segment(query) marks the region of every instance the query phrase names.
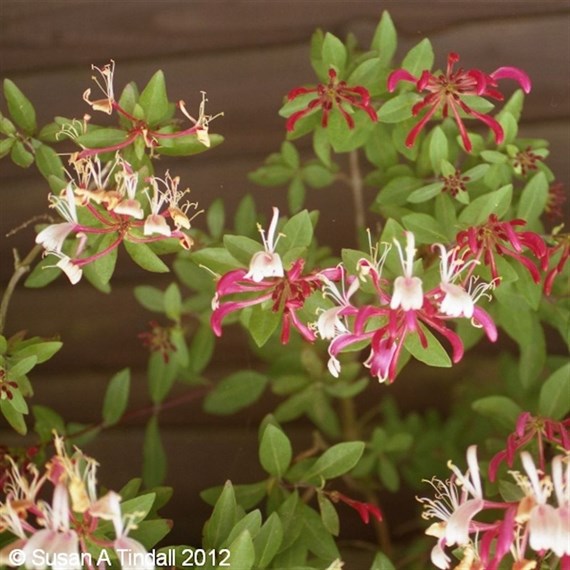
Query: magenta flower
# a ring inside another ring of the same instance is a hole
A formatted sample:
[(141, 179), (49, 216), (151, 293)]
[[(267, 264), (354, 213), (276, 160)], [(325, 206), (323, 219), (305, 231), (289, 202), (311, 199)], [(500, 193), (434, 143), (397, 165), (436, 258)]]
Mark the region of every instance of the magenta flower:
[(314, 93), (316, 97), (308, 103), (306, 108), (291, 114), (286, 123), (286, 128), (289, 132), (293, 131), (297, 122), (319, 108), (323, 109), (321, 123), (323, 127), (327, 127), (329, 115), (332, 109), (336, 108), (342, 114), (350, 129), (354, 128), (354, 121), (350, 113), (346, 110), (345, 105), (349, 107), (364, 110), (373, 122), (378, 120), (377, 114), (371, 103), (371, 98), (367, 89), (361, 86), (349, 87), (345, 81), (339, 81), (335, 70), (331, 68), (328, 73), (329, 77), (329, 84), (319, 84), (313, 88), (298, 87), (291, 90), (288, 95), (288, 100), (291, 101), (303, 94)]
[(544, 285), (544, 291), (546, 295), (550, 295), (555, 278), (562, 272), (570, 256), (570, 234), (555, 235), (556, 244), (548, 250), (547, 256), (550, 260), (554, 255), (561, 254), (557, 262), (548, 272), (545, 278)]
[(503, 130), (499, 123), (492, 117), (478, 112), (468, 106), (462, 97), (472, 95), (487, 97), (497, 100), (502, 100), (503, 96), (497, 89), (497, 80), (506, 78), (513, 79), (518, 82), (527, 94), (531, 88), (531, 83), (526, 73), (516, 67), (500, 67), (489, 75), (477, 69), (465, 70), (461, 68), (454, 70), (454, 66), (459, 60), (458, 53), (449, 53), (446, 73), (434, 74), (424, 69), (419, 79), (403, 68), (393, 71), (388, 78), (388, 91), (393, 92), (400, 81), (415, 82), (418, 92), (428, 91), (427, 95), (413, 107), (412, 112), (415, 117), (423, 110), (427, 109), (426, 113), (406, 137), (406, 146), (412, 147), (417, 137), (430, 119), (440, 110), (444, 118), (451, 112), (457, 124), (465, 149), (470, 153), (472, 145), (460, 114), (462, 112), (483, 122), (493, 131), (497, 144), (501, 143), (504, 138)]
[(542, 271), (548, 268), (548, 251), (543, 239), (538, 234), (529, 231), (523, 232), (516, 232), (517, 226), (522, 226), (526, 224), (525, 220), (517, 219), (506, 221), (499, 221), (495, 214), (491, 214), (486, 223), (479, 226), (471, 227), (458, 233), (456, 239), (459, 246), (464, 249), (462, 255), (464, 260), (473, 258), (484, 263), (490, 267), (493, 279), (500, 279), (495, 260), (495, 254), (506, 255), (516, 260), (525, 266), (537, 284), (540, 280), (540, 274), (537, 268), (528, 257), (524, 256), (524, 249), (529, 250), (537, 259), (540, 263)]
[(557, 421), (546, 418), (532, 416), (529, 412), (522, 412), (517, 419), (515, 431), (508, 436), (506, 448), (496, 454), (489, 463), (489, 480), (495, 481), (500, 463), (505, 461), (508, 467), (512, 468), (517, 452), (536, 440), (540, 452), (539, 461), (540, 470), (545, 471), (545, 459), (544, 455), (545, 443), (562, 448), (570, 452), (570, 435), (567, 431), (570, 427), (570, 419)]
[(298, 259), (293, 264), (291, 268), (285, 272), (283, 277), (264, 278), (258, 281), (247, 276), (249, 272), (244, 269), (233, 270), (223, 275), (217, 283), (214, 301), (214, 310), (211, 317), (211, 326), (217, 337), (221, 336), (223, 319), (230, 313), (268, 301), (272, 303), (271, 310), (275, 312), (283, 312), (281, 341), (284, 345), (289, 341), (291, 324), (297, 329), (304, 339), (311, 342), (315, 340), (315, 334), (311, 328), (300, 320), (297, 313), (304, 305), (307, 298), (321, 286), (321, 280), (317, 273), (313, 272), (307, 275), (302, 275), (304, 264), (304, 259)]
[(452, 361), (457, 364), (463, 356), (463, 344), (459, 336), (447, 326), (447, 319), (458, 317), (466, 317), (483, 327), (489, 339), (493, 342), (497, 339), (497, 330), (490, 316), (474, 303), (484, 292), (478, 287), (469, 291), (458, 285), (451, 283), (458, 273), (456, 269), (457, 263), (449, 263), (454, 254), (442, 253), (442, 284), (424, 294), (422, 280), (412, 274), (415, 251), (413, 234), (406, 232), (407, 242), (404, 253), (400, 245), (396, 242), (402, 265), (403, 275), (396, 278), (390, 295), (387, 281), (380, 276), (382, 259), (379, 265), (361, 259), (360, 266), (361, 274), (370, 276), (378, 296), (378, 303), (357, 308), (345, 297), (339, 302), (340, 308), (336, 316), (351, 319), (351, 327), (340, 328), (330, 343), (328, 369), (335, 378), (340, 372), (339, 354), (355, 344), (364, 343), (370, 346), (370, 353), (364, 364), (380, 382), (392, 382), (396, 376), (398, 362), (407, 337), (411, 334), (416, 334), (425, 350), (429, 343), (423, 327), (427, 327), (445, 338), (452, 346)]

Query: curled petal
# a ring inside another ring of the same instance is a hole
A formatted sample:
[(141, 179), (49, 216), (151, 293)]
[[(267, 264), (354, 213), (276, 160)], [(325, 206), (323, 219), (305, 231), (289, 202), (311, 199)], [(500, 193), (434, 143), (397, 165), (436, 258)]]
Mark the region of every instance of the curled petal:
[(523, 71), (515, 67), (501, 67), (494, 71), (491, 76), (494, 80), (503, 79), (512, 79), (518, 82), (525, 93), (529, 93), (531, 89), (531, 81), (528, 75)]
[(387, 83), (388, 88), (389, 92), (393, 92), (396, 88), (396, 85), (401, 81), (408, 81), (416, 84), (417, 79), (411, 73), (404, 69), (399, 69), (394, 71), (389, 75)]
[(484, 499), (470, 499), (461, 505), (450, 517), (446, 526), (446, 543), (450, 545), (457, 544), (458, 546), (465, 545), (469, 542), (469, 528), (472, 518), (484, 508)]
[(492, 342), (496, 342), (498, 335), (497, 330), (494, 322), (489, 314), (485, 311), (479, 307), (475, 306), (473, 315), (473, 319), (478, 325), (482, 326), (488, 338)]

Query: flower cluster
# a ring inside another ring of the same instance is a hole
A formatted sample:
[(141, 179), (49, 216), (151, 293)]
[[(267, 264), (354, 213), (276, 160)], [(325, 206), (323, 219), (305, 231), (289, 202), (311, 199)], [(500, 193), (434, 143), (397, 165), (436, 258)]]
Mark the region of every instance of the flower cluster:
[[(198, 204), (181, 201), (190, 190), (179, 190), (180, 179), (167, 173), (163, 179), (152, 177), (147, 179), (142, 188), (138, 173), (134, 172), (129, 163), (117, 156), (114, 161), (103, 165), (97, 157), (82, 158), (75, 154), (70, 161), (75, 173), (63, 191), (58, 195), (50, 195), (51, 205), (65, 221), (48, 225), (37, 234), (36, 243), (42, 245), (46, 253), (60, 258), (56, 264), (74, 285), (82, 278), (82, 267), (112, 253), (124, 240), (136, 244), (146, 244), (170, 238), (177, 238), (183, 248), (188, 249), (192, 246), (192, 239), (183, 231), (189, 229), (192, 217), (187, 214), (190, 208), (196, 208)], [(103, 247), (92, 252), (94, 240), (97, 236), (104, 243)], [(74, 238), (72, 245), (66, 246), (70, 237)], [(142, 207), (146, 200), (148, 207)]]
[(496, 100), (502, 100), (503, 96), (497, 88), (497, 81), (501, 79), (513, 79), (518, 82), (526, 93), (530, 92), (531, 86), (530, 78), (521, 70), (513, 67), (500, 67), (489, 75), (477, 69), (462, 69), (454, 70), (454, 66), (460, 60), (457, 53), (449, 53), (446, 72), (434, 74), (425, 69), (419, 78), (404, 69), (398, 69), (391, 73), (388, 79), (388, 89), (392, 93), (400, 81), (406, 81), (415, 83), (418, 92), (429, 92), (426, 96), (414, 106), (412, 111), (414, 116), (427, 109), (425, 114), (409, 133), (406, 139), (406, 144), (409, 148), (414, 145), (416, 138), (437, 111), (441, 111), (444, 118), (451, 112), (457, 124), (465, 149), (470, 153), (472, 146), (461, 115), (462, 112), (483, 122), (493, 131), (497, 144), (502, 144), (504, 137), (503, 129), (497, 120), (490, 116), (477, 111), (470, 106), (465, 98), (470, 96), (489, 97)]
[(115, 97), (113, 83), (115, 64), (113, 60), (101, 68), (93, 65), (92, 69), (97, 71), (100, 77), (95, 76), (91, 77), (105, 96), (101, 99), (91, 100), (91, 89), (87, 89), (83, 95), (83, 99), (96, 111), (100, 111), (110, 115), (115, 111), (130, 122), (131, 126), (124, 139), (118, 143), (101, 148), (87, 148), (80, 153), (80, 157), (84, 158), (106, 152), (113, 152), (127, 147), (140, 137), (144, 142), (146, 147), (153, 148), (159, 145), (161, 140), (184, 137), (190, 135), (196, 136), (197, 140), (207, 147), (211, 145), (208, 130), (209, 123), (218, 116), (205, 115), (205, 104), (207, 100), (203, 91), (198, 118), (194, 118), (187, 110), (185, 102), (181, 99), (178, 103), (178, 107), (184, 116), (191, 122), (191, 126), (180, 131), (172, 132), (168, 129), (153, 129), (144, 121), (134, 116), (122, 107)]
[(513, 570), (532, 570), (540, 567), (538, 561), (552, 556), (560, 560), (561, 568), (570, 568), (570, 543), (568, 539), (570, 531), (570, 457), (567, 453), (555, 456), (550, 463), (550, 473), (537, 468), (530, 453), (523, 451), (520, 455), (523, 471), (510, 471), (518, 490), (519, 500), (491, 501), (484, 497), (476, 446), (471, 446), (467, 452), (468, 469), (464, 474), (450, 462), (451, 478), (445, 482), (435, 478), (429, 481), (435, 492), (435, 498), (418, 498), (424, 507), (423, 519), (437, 519), (426, 531), (428, 535), (436, 537), (438, 541), (431, 552), (431, 560), (436, 567), (446, 569), (451, 568), (451, 560), (444, 549), (456, 546), (462, 549), (462, 562), (455, 568), (468, 568), (474, 570), (497, 570), (502, 561), (511, 557)]
[(316, 272), (303, 275), (304, 259), (295, 260), (290, 269), (285, 270), (280, 255), (274, 250), (280, 237), (275, 235), (279, 216), (278, 208), (274, 208), (272, 220), (266, 237), (263, 229), (259, 228), (264, 246), (264, 250), (254, 253), (248, 270), (238, 269), (228, 272), (218, 280), (215, 297), (212, 304), (214, 309), (211, 318), (211, 326), (216, 336), (221, 336), (223, 319), (229, 314), (247, 307), (261, 304), (267, 301), (271, 303), (271, 311), (283, 314), (281, 341), (285, 344), (289, 341), (291, 325), (295, 327), (305, 339), (312, 342), (316, 339), (313, 330), (299, 318), (297, 313), (304, 305), (307, 298), (320, 287), (321, 281)]
[[(145, 547), (140, 542), (128, 536), (130, 531), (136, 528), (141, 513), (123, 514), (121, 510), (121, 496), (111, 490), (102, 496), (98, 496), (96, 479), (97, 463), (78, 449), (70, 456), (61, 437), (56, 436), (54, 441), (56, 453), (46, 465), (42, 474), (32, 463), (21, 469), (13, 460), (4, 483), (5, 498), (0, 504), (0, 530), (11, 533), (15, 539), (0, 551), (0, 565), (12, 565), (10, 553), (16, 549), (21, 550), (28, 570), (43, 570), (46, 566), (44, 559), (64, 560), (65, 564), (52, 566), (72, 570), (79, 570), (83, 567), (81, 554), (88, 554), (89, 543), (93, 542), (100, 547), (133, 555), (120, 558), (137, 560), (136, 570), (154, 570), (154, 565), (148, 565)], [(102, 527), (109, 526), (108, 520), (114, 530), (114, 538), (108, 539)], [(41, 551), (44, 555), (36, 562), (36, 551)], [(123, 564), (123, 570), (135, 570), (135, 567)], [(51, 488), (51, 502), (44, 500)]]
[(373, 122), (378, 120), (376, 111), (371, 104), (371, 98), (367, 89), (361, 86), (348, 86), (345, 81), (339, 81), (336, 71), (332, 68), (328, 72), (329, 80), (327, 84), (319, 84), (314, 88), (298, 87), (291, 90), (288, 95), (288, 100), (292, 101), (301, 95), (310, 94), (315, 94), (305, 108), (292, 114), (288, 119), (286, 125), (287, 131), (293, 131), (297, 122), (304, 117), (321, 108), (322, 112), (321, 126), (327, 127), (330, 113), (335, 108), (341, 113), (349, 128), (354, 128), (354, 120), (348, 110), (354, 108), (364, 110)]

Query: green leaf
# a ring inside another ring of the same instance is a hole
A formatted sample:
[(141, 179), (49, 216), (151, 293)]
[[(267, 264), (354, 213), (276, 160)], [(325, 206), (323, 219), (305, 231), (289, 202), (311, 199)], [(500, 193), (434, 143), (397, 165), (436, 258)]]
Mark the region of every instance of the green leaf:
[(457, 218), (454, 203), (448, 194), (444, 193), (440, 193), (435, 200), (435, 217), (443, 228), (445, 228), (449, 241), (453, 241), (459, 228), (457, 224)]
[(479, 399), (473, 402), (471, 406), (474, 411), (485, 417), (493, 420), (509, 431), (513, 431), (518, 417), (522, 411), (519, 405), (509, 398), (505, 396), (490, 396)]
[(47, 179), (51, 176), (55, 176), (61, 178), (63, 178), (64, 169), (63, 164), (58, 154), (50, 147), (44, 144), (39, 144), (36, 149), (35, 156), (36, 165), (42, 176)]
[(172, 523), (170, 521), (162, 519), (156, 519), (154, 520), (144, 520), (137, 524), (136, 528), (129, 532), (129, 537), (140, 542), (149, 550), (165, 537), (171, 530)]
[(394, 464), (391, 460), (384, 456), (380, 460), (378, 464), (378, 473), (380, 480), (386, 489), (391, 492), (394, 493), (398, 491), (400, 487), (400, 478), (397, 470)]
[(330, 33), (326, 33), (322, 47), (322, 62), (328, 67), (334, 66), (340, 75), (343, 72), (347, 61), (347, 52), (346, 48), (340, 39)]
[(332, 167), (331, 152), (331, 146), (329, 142), (326, 129), (319, 126), (313, 131), (313, 149), (316, 155), (326, 167)]
[(0, 410), (5, 418), (15, 431), (21, 435), (25, 435), (27, 432), (27, 428), (26, 423), (24, 417), (22, 413), (17, 411), (11, 404), (10, 400), (5, 399), (0, 401)]
[(224, 228), (225, 220), (224, 201), (219, 197), (218, 199), (214, 200), (207, 211), (206, 218), (208, 229), (212, 237), (217, 240), (221, 238)]
[(169, 269), (166, 265), (151, 249), (146, 243), (136, 243), (125, 240), (123, 242), (126, 250), (135, 263), (147, 271), (162, 273), (169, 272)]
[(452, 366), (451, 359), (437, 338), (424, 326), (420, 325), (427, 339), (428, 345), (426, 349), (422, 347), (418, 334), (407, 335), (404, 344), (407, 351), (416, 359), (430, 366), (437, 367), (443, 367), (448, 368)]
[(561, 420), (570, 410), (570, 362), (561, 367), (552, 374), (549, 377), (544, 383), (540, 391), (538, 410), (541, 415), (556, 420)]
[(325, 560), (330, 563), (335, 559), (340, 557), (336, 544), (331, 535), (325, 527), (319, 515), (310, 507), (303, 505), (301, 512), (303, 528), (301, 536), (303, 541), (310, 551), (320, 558)]
[(542, 171), (532, 177), (525, 186), (521, 195), (517, 211), (517, 217), (527, 221), (527, 224), (531, 224), (537, 220), (543, 212), (548, 200), (548, 195), (549, 185), (545, 175)]
[(24, 168), (28, 168), (34, 161), (34, 156), (25, 146), (20, 140), (16, 140), (11, 147), (10, 156), (12, 161), (18, 166)]
[(169, 113), (169, 104), (164, 77), (164, 73), (159, 69), (152, 77), (142, 92), (138, 101), (144, 111), (146, 121), (148, 125), (152, 127), (156, 126), (159, 122), (167, 117)]
[(248, 176), (249, 179), (255, 183), (262, 186), (282, 186), (291, 180), (294, 176), (294, 172), (290, 167), (279, 164), (273, 164), (271, 165), (263, 166), (252, 172)]
[(496, 214), (499, 220), (505, 215), (511, 203), (513, 186), (509, 184), (497, 190), (484, 195), (472, 201), (459, 215), (459, 222), (466, 226), (473, 226), (485, 223), (491, 214)]
[(160, 138), (160, 146), (155, 147), (154, 150), (157, 154), (168, 156), (189, 156), (198, 154), (214, 148), (219, 145), (224, 141), (224, 136), (213, 133), (209, 133), (210, 146), (208, 147), (199, 140), (196, 135), (186, 135), (169, 138)]
[(33, 355), (36, 359), (36, 364), (42, 363), (52, 358), (52, 356), (60, 350), (63, 345), (63, 343), (59, 341), (39, 341), (29, 345), (17, 351), (17, 358), (22, 359)]
[(204, 410), (212, 414), (225, 415), (234, 413), (248, 406), (260, 398), (264, 391), (268, 381), (267, 377), (254, 371), (240, 371), (228, 376), (218, 383), (215, 387), (206, 397), (204, 401)]
[(504, 139), (500, 146), (503, 147), (509, 144), (513, 143), (517, 135), (518, 129), (517, 121), (511, 113), (503, 109), (503, 110), (498, 117), (499, 122), (503, 129)]
[(149, 421), (146, 427), (143, 448), (143, 479), (146, 487), (152, 487), (160, 485), (165, 478), (167, 461), (165, 452), (161, 441), (157, 417), (153, 416)]
[(239, 261), (234, 258), (224, 247), (213, 247), (211, 248), (205, 248), (191, 253), (190, 256), (191, 260), (198, 266), (202, 265), (215, 272), (222, 274), (242, 266)]
[(152, 400), (155, 404), (163, 401), (170, 391), (176, 378), (177, 370), (176, 359), (169, 359), (166, 363), (163, 356), (160, 352), (152, 352), (148, 361), (148, 369), (147, 373), (149, 386), (149, 394)]
[(221, 494), (214, 508), (212, 515), (206, 524), (204, 531), (204, 547), (208, 548), (221, 547), (227, 538), (236, 522), (237, 514), (237, 505), (234, 490), (231, 482), (227, 481)]
[(290, 249), (301, 247), (307, 247), (311, 244), (313, 237), (313, 226), (311, 219), (307, 210), (303, 210), (288, 220), (282, 228), (281, 233), (284, 234), (279, 241), (278, 247), (278, 251), (285, 253)]
[(368, 89), (371, 96), (376, 96), (386, 91), (386, 82), (387, 70), (381, 66), (380, 59), (375, 57), (366, 60), (359, 64), (351, 73), (347, 80), (347, 84), (353, 86), (363, 86)]
[(304, 477), (306, 480), (321, 477), (325, 479), (332, 479), (343, 475), (352, 469), (358, 462), (361, 457), (364, 450), (365, 444), (359, 441), (341, 443), (334, 445), (328, 449), (321, 455), (310, 469), (305, 473)]
[(248, 266), (254, 254), (263, 249), (262, 245), (259, 242), (247, 237), (231, 235), (224, 235), (223, 241), (224, 245), (229, 253), (237, 260), (246, 266)]
[(190, 370), (195, 374), (199, 374), (204, 370), (211, 360), (215, 346), (215, 338), (213, 333), (209, 324), (204, 324), (199, 327), (193, 336), (189, 348), (188, 358)]
[(292, 447), (288, 437), (283, 431), (274, 425), (268, 424), (263, 433), (260, 444), (259, 451), (260, 462), (265, 471), (276, 477), (281, 478), (288, 468), (291, 462), (292, 456)]
[(248, 193), (240, 202), (237, 208), (234, 221), (235, 230), (240, 235), (252, 235), (256, 230), (256, 224), (257, 216), (254, 198)]
[(287, 196), (288, 204), (289, 209), (291, 213), (296, 213), (300, 211), (303, 206), (305, 201), (305, 197), (306, 193), (302, 178), (299, 174), (292, 179), (292, 180), (288, 188)]
[(382, 67), (389, 67), (392, 59), (396, 51), (397, 45), (397, 32), (388, 11), (384, 10), (379, 23), (374, 33), (371, 45), (371, 49), (374, 49), (378, 52), (379, 62)]
[(176, 283), (171, 283), (164, 293), (164, 307), (166, 316), (172, 320), (179, 321), (181, 316), (182, 308), (182, 298), (180, 290)]
[(335, 176), (329, 169), (322, 165), (317, 163), (309, 164), (302, 169), (302, 176), (309, 186), (316, 188), (322, 188), (330, 185), (335, 181)]
[(434, 61), (434, 54), (432, 46), (429, 39), (425, 38), (412, 48), (406, 55), (402, 63), (402, 68), (408, 71), (413, 75), (419, 78), (421, 74), (424, 70), (429, 70), (432, 68)]
[(414, 93), (403, 93), (390, 99), (379, 108), (378, 115), (379, 121), (383, 123), (399, 123), (412, 117), (412, 108), (418, 100), (418, 95)]
[(241, 570), (252, 570), (255, 560), (255, 551), (253, 541), (249, 530), (245, 530), (228, 546), (231, 553), (230, 558), (232, 567)]
[(130, 388), (130, 370), (125, 368), (112, 377), (108, 385), (105, 395), (102, 413), (103, 421), (106, 426), (111, 426), (118, 422), (122, 416), (127, 406)]
[(37, 362), (37, 358), (34, 354), (20, 359), (15, 363), (9, 367), (8, 371), (10, 378), (16, 379), (26, 374), (32, 370), (36, 366)]
[(283, 540), (283, 526), (277, 512), (273, 512), (265, 522), (254, 540), (254, 546), (256, 554), (256, 568), (265, 569), (271, 562), (278, 551)]
[(14, 82), (9, 79), (5, 79), (3, 84), (4, 92), (9, 112), (14, 121), (27, 135), (33, 135), (37, 128), (36, 118), (36, 114), (33, 106), (29, 100), (17, 86)]
[(378, 552), (375, 557), (369, 570), (396, 570), (395, 566), (392, 563), (386, 555), (381, 552)]
[(430, 135), (429, 150), (430, 163), (435, 174), (440, 174), (441, 170), (441, 164), (442, 160), (448, 160), (449, 153), (448, 142), (447, 138), (443, 130), (439, 125), (432, 130)]
[(409, 195), (422, 185), (422, 180), (409, 176), (397, 176), (389, 181), (380, 191), (376, 198), (372, 208), (376, 211), (381, 206), (401, 206), (405, 205)]
[(142, 285), (135, 287), (134, 292), (135, 297), (140, 304), (145, 308), (150, 311), (162, 313), (164, 312), (164, 292), (153, 286)]
[(62, 417), (52, 409), (44, 406), (32, 406), (32, 412), (35, 418), (34, 429), (39, 436), (42, 442), (51, 442), (54, 430), (60, 435), (65, 435), (65, 423)]
[(291, 142), (286, 141), (281, 144), (281, 156), (285, 164), (293, 170), (299, 169), (300, 164), (300, 157), (299, 153), (295, 147)]
[(333, 504), (323, 493), (319, 493), (318, 498), (319, 508), (322, 522), (326, 530), (331, 534), (335, 536), (338, 536), (340, 529), (340, 523), (338, 514)]
[(12, 148), (16, 141), (16, 139), (11, 137), (10, 138), (6, 138), (2, 140), (0, 140), (0, 158), (4, 158), (6, 156), (10, 153)]
[[(258, 504), (267, 494), (267, 484), (264, 480), (258, 483), (239, 485), (234, 486), (234, 491), (237, 503), (245, 510), (249, 510)], [(200, 497), (207, 503), (213, 506), (217, 501), (225, 487), (220, 486), (207, 489), (201, 492)]]
[(435, 242), (446, 242), (447, 236), (437, 220), (426, 214), (417, 214), (415, 213), (407, 215), (402, 218), (402, 223), (406, 229), (414, 233), (414, 235), (418, 243), (423, 243), (432, 244)]
[[(84, 274), (97, 288), (104, 289), (109, 282), (113, 274), (115, 269), (118, 251), (118, 247), (114, 246), (105, 254), (83, 268)], [(113, 233), (109, 234), (104, 234), (93, 243), (93, 254), (101, 252), (112, 246), (117, 239), (116, 234)]]
[(427, 201), (441, 193), (444, 186), (444, 182), (436, 182), (422, 187), (414, 191), (408, 196), (407, 201), (413, 203), (419, 203)]
[(91, 130), (84, 134), (77, 137), (76, 142), (82, 146), (89, 148), (101, 148), (110, 147), (124, 142), (129, 136), (127, 132), (123, 130), (114, 128), (99, 128)]

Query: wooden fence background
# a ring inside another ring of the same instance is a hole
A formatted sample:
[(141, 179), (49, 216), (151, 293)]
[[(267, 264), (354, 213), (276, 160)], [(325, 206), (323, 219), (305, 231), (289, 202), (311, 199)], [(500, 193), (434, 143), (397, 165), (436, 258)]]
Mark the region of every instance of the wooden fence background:
[[(269, 211), (271, 204), (285, 204), (285, 195), (281, 190), (256, 188), (246, 178), (282, 141), (284, 124), (276, 112), (290, 87), (315, 81), (308, 60), (308, 44), (312, 31), (319, 26), (340, 36), (352, 30), (366, 46), (383, 9), (389, 9), (400, 33), (399, 56), (427, 34), (432, 39), (440, 66), (450, 50), (460, 52), (463, 65), (490, 71), (505, 64), (523, 67), (533, 79), (533, 90), (526, 102), (522, 133), (550, 139), (552, 152), (548, 162), (567, 189), (570, 181), (570, 87), (570, 2), (561, 0), (511, 1), (286, 1), (62, 0), (0, 0), (0, 69), (2, 77), (12, 78), (37, 106), (41, 124), (56, 115), (81, 116), (88, 110), (80, 95), (90, 83), (90, 65), (117, 60), (116, 90), (131, 79), (143, 85), (157, 68), (164, 69), (171, 99), (184, 98), (192, 109), (199, 101), (199, 90), (207, 90), (210, 112), (225, 111), (212, 130), (223, 134), (227, 142), (205, 155), (171, 163), (203, 206), (219, 195), (226, 198), (230, 212), (245, 193), (253, 192), (261, 210)], [(136, 383), (130, 407), (146, 405), (145, 370), (147, 355), (136, 337), (152, 316), (137, 304), (131, 291), (139, 281), (165, 287), (171, 278), (145, 274), (126, 259), (120, 258), (110, 297), (97, 293), (85, 282), (72, 288), (63, 278), (42, 290), (18, 290), (9, 314), (8, 333), (24, 328), (34, 335), (51, 336), (60, 332), (65, 347), (53, 360), (34, 371), (35, 403), (52, 406), (71, 421), (98, 421), (105, 384), (114, 372), (131, 364)], [(175, 486), (175, 501), (165, 512), (177, 521), (172, 541), (196, 543), (208, 509), (198, 497), (199, 490), (231, 477), (239, 483), (258, 480), (256, 427), (267, 406), (223, 420), (202, 414), (199, 401), (160, 416), (170, 465), (167, 483)], [(33, 216), (46, 211), (46, 186), (34, 169), (21, 170), (3, 161), (0, 173), (0, 234), (4, 234)], [(102, 462), (101, 478), (107, 486), (118, 487), (139, 470), (144, 423), (140, 420), (103, 433), (89, 451)], [(469, 369), (472, 359), (447, 374), (419, 368), (391, 388), (374, 386), (367, 396), (377, 400), (390, 391), (411, 408), (445, 403), (442, 388)], [(322, 209), (321, 236), (336, 247), (353, 245), (351, 225), (346, 223), (348, 197), (337, 189), (326, 197), (318, 190), (309, 195), (309, 206)], [(12, 247), (24, 252), (34, 237), (30, 228), (0, 242), (0, 279), (4, 285), (12, 271)], [(251, 358), (230, 334), (223, 350), (218, 350), (213, 376)], [(8, 429), (0, 429), (0, 439), (10, 444), (17, 441)], [(299, 438), (304, 438), (310, 429), (302, 423), (295, 428)]]

